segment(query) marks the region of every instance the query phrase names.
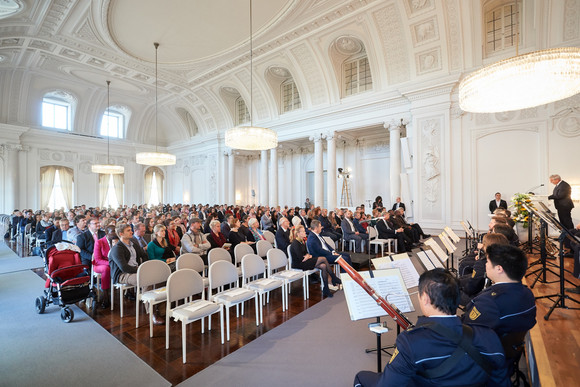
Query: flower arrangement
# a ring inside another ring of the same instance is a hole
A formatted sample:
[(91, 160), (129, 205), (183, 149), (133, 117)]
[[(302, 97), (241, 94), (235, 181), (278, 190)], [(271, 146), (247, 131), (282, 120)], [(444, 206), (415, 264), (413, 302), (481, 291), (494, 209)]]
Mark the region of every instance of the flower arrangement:
[(512, 210), (512, 219), (517, 223), (522, 223), (524, 228), (528, 228), (529, 216), (529, 211), (524, 207), (524, 203), (529, 207), (533, 207), (529, 194), (516, 193), (511, 199), (513, 205), (509, 206)]

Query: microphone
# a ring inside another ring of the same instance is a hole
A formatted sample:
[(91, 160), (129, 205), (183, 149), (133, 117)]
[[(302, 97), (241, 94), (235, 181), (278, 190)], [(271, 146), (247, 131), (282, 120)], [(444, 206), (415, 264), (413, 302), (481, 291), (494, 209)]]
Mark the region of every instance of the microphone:
[(376, 220), (384, 219), (382, 217), (378, 217), (376, 218), (367, 219), (363, 220), (360, 220), (359, 223), (366, 223)]
[(535, 186), (525, 191), (528, 192), (530, 194), (536, 194), (533, 192), (536, 188), (537, 189), (544, 186), (544, 184), (540, 184), (540, 185)]

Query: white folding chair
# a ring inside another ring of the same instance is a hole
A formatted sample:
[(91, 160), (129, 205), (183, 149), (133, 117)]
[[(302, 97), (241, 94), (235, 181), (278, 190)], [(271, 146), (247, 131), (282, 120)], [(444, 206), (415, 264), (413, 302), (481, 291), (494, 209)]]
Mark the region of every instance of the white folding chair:
[(205, 290), (209, 285), (209, 279), (202, 274), (205, 272), (205, 265), (202, 258), (198, 254), (192, 253), (186, 253), (179, 256), (176, 261), (176, 270), (185, 269), (192, 269), (199, 273), (202, 277), (204, 287), (202, 291), (202, 299), (205, 299)]
[(250, 245), (243, 243), (239, 243), (241, 244), (236, 245), (234, 249), (235, 266), (238, 271), (238, 274), (241, 279), (242, 277), (241, 261), (244, 256), (248, 254), (254, 254), (254, 251)]
[(126, 290), (132, 289), (136, 287), (134, 286), (129, 284), (115, 283), (111, 286), (110, 297), (111, 311), (115, 310), (114, 309), (114, 289), (118, 289), (120, 293), (120, 317), (123, 318), (124, 312), (124, 305), (123, 296)]
[(166, 262), (159, 260), (150, 260), (139, 265), (137, 272), (136, 305), (136, 328), (139, 328), (139, 318), (140, 300), (145, 304), (149, 314), (150, 337), (153, 337), (153, 313), (152, 309), (154, 305), (164, 302), (167, 296), (166, 287), (145, 291), (146, 288), (157, 285), (161, 283), (166, 282), (171, 273), (171, 269)]
[[(281, 279), (265, 278), (265, 264), (261, 257), (255, 254), (247, 254), (242, 259), (242, 277), (243, 287), (255, 291), (259, 297), (260, 311), (260, 323), (263, 323), (263, 310), (264, 294), (281, 287), (282, 299), (282, 310), (285, 311), (286, 301), (285, 282)], [(261, 274), (263, 278), (258, 278)]]
[[(240, 288), (238, 284), (238, 277), (236, 268), (230, 261), (220, 260), (211, 264), (209, 268), (209, 277), (210, 283), (208, 300), (224, 305), (226, 316), (226, 324), (227, 342), (230, 338), (229, 327), (229, 308), (232, 306), (242, 305), (242, 316), (244, 312), (243, 303), (248, 300), (254, 297), (256, 314), (256, 325), (259, 326), (258, 295), (256, 291)], [(223, 290), (224, 285), (230, 285), (229, 290)], [(213, 295), (213, 289), (216, 289), (217, 293)], [(237, 310), (237, 317), (239, 317), (239, 313)]]
[[(378, 231), (375, 226), (368, 226), (369, 236), (369, 254), (370, 252), (370, 246), (375, 244), (375, 252), (377, 252), (378, 248), (377, 246), (381, 246), (381, 256), (384, 256), (384, 247), (386, 244), (388, 254), (392, 254), (396, 251), (397, 245), (397, 240), (392, 238), (388, 239), (382, 239), (378, 238)], [(371, 233), (375, 235), (373, 242), (371, 242)]]
[(211, 264), (217, 261), (222, 260), (227, 261), (231, 263), (231, 257), (230, 253), (226, 250), (222, 248), (214, 248), (209, 251), (208, 256), (208, 266), (211, 266)]
[[(308, 278), (310, 275), (318, 273), (319, 274), (321, 283), (323, 283), (322, 272), (320, 269), (316, 268), (309, 270), (303, 270), (302, 272), (305, 274), (305, 278)], [(292, 261), (294, 258), (291, 253), (291, 246), (287, 246), (288, 265), (287, 269), (300, 271), (302, 270), (298, 269), (293, 269), (292, 266)], [(306, 289), (306, 298), (309, 299), (309, 283)]]
[[(331, 263), (329, 262), (333, 267), (336, 275), (340, 277), (340, 268), (339, 264), (335, 263)], [(323, 238), (326, 242), (326, 243), (332, 247), (333, 246), (335, 246), (335, 244), (333, 240), (329, 237), (327, 236), (323, 236)], [(344, 247), (344, 242), (343, 245)]]
[(208, 301), (203, 299), (190, 301), (174, 308), (171, 307), (172, 303), (181, 300), (191, 300), (193, 296), (202, 292), (204, 288), (203, 279), (197, 271), (185, 268), (178, 270), (169, 276), (167, 283), (166, 333), (166, 349), (169, 349), (169, 331), (170, 319), (172, 318), (176, 321), (181, 321), (182, 329), (182, 343), (183, 363), (186, 363), (186, 328), (187, 324), (201, 319), (201, 333), (204, 334), (204, 318), (208, 316), (208, 330), (211, 330), (211, 315), (220, 312), (221, 342), (224, 345), (224, 326), (223, 305)]
[[(288, 259), (282, 250), (276, 249), (270, 249), (267, 254), (268, 266), (268, 278), (273, 278), (282, 280), (286, 289), (285, 293), (290, 294), (290, 284), (295, 281), (302, 280), (303, 286), (303, 292), (304, 300), (307, 299), (308, 288), (306, 283), (307, 277), (303, 271), (292, 270), (288, 269)], [(286, 296), (286, 304), (285, 309), (288, 309), (288, 296)]]
[(274, 245), (275, 241), (275, 234), (267, 230), (265, 231), (263, 231), (263, 236), (264, 234), (265, 239), (273, 245)]

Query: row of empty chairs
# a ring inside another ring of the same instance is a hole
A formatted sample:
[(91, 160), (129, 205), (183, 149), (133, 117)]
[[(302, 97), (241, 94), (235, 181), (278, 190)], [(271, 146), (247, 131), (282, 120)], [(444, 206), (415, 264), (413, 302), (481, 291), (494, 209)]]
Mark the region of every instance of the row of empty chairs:
[[(140, 302), (144, 303), (149, 316), (150, 337), (153, 337), (153, 307), (163, 302), (167, 302), (166, 319), (166, 348), (169, 348), (169, 323), (171, 318), (182, 323), (183, 362), (186, 363), (186, 325), (200, 319), (202, 334), (205, 328), (204, 319), (208, 316), (208, 329), (211, 329), (211, 315), (220, 313), (221, 337), (224, 344), (224, 310), (226, 315), (225, 322), (226, 339), (230, 340), (229, 323), (229, 309), (236, 305), (236, 315), (244, 314), (244, 302), (254, 299), (257, 326), (264, 321), (262, 309), (271, 290), (281, 289), (283, 311), (288, 308), (288, 297), (291, 282), (302, 280), (305, 300), (309, 295), (307, 277), (319, 270), (306, 271), (291, 269), (291, 263), (283, 252), (265, 241), (262, 248), (258, 247), (258, 252), (264, 254), (266, 259), (255, 253), (249, 244), (239, 248), (235, 255), (239, 266), (232, 264), (229, 251), (219, 248), (212, 249), (208, 256), (208, 268), (199, 255), (190, 253), (181, 255), (176, 261), (176, 270), (173, 274), (166, 262), (154, 260), (148, 261), (139, 266), (137, 273), (136, 300), (136, 327), (139, 327)], [(111, 291), (111, 309), (113, 309), (113, 289), (120, 289), (121, 317), (123, 317), (123, 291), (134, 287), (126, 284), (113, 284)], [(155, 289), (154, 287), (166, 282), (166, 286)], [(177, 301), (184, 302), (178, 306)]]

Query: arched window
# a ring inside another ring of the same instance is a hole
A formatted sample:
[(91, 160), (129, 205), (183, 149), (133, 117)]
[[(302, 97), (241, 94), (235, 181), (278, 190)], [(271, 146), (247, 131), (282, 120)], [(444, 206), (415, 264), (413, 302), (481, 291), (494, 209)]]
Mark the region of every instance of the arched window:
[(344, 95), (348, 96), (366, 91), (372, 89), (372, 78), (367, 55), (348, 60), (343, 63), (343, 87)]
[(47, 93), (43, 98), (42, 107), (42, 126), (45, 127), (72, 131), (72, 126), (74, 109), (76, 105), (76, 100), (71, 94), (65, 91), (55, 91)]
[(144, 200), (149, 207), (159, 205), (157, 204), (163, 203), (163, 193), (164, 175), (163, 171), (159, 168), (155, 167), (151, 167), (146, 170), (144, 182), (144, 192), (145, 196)]
[(130, 110), (123, 106), (117, 105), (109, 107), (104, 113), (102, 117), (100, 131), (100, 136), (108, 136), (114, 138), (124, 138), (125, 136), (127, 124), (130, 117)]
[(299, 93), (293, 78), (291, 78), (281, 83), (281, 88), (282, 112), (284, 113), (295, 110), (301, 108), (301, 101)]
[(497, 2), (491, 3), (489, 8), (485, 10), (485, 29), (486, 43), (485, 47), (486, 57), (496, 52), (504, 50), (515, 46), (518, 38), (518, 21), (519, 13), (515, 2), (505, 2), (491, 9)]
[(238, 125), (242, 125), (242, 124), (250, 122), (250, 114), (248, 110), (245, 102), (243, 98), (241, 96), (236, 99), (235, 104), (236, 109), (235, 110), (235, 124)]
[(41, 208), (53, 211), (56, 209), (68, 209), (72, 207), (73, 200), (74, 174), (73, 169), (65, 167), (52, 165), (54, 166), (45, 166), (40, 168), (41, 200)]
[(124, 174), (99, 174), (99, 203), (101, 208), (117, 208), (123, 204), (124, 188)]

